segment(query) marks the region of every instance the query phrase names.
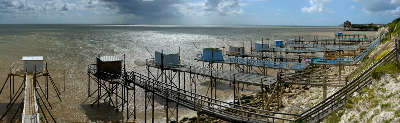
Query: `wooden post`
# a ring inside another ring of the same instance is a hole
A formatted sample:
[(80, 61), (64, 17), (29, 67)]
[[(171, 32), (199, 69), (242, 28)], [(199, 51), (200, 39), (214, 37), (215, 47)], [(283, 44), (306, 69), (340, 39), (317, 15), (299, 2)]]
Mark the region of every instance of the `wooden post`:
[(398, 37), (398, 35), (395, 40), (396, 56), (396, 60), (399, 61), (400, 59), (400, 41)]
[[(343, 65), (339, 65), (339, 72), (338, 70), (339, 74), (339, 83), (340, 83), (342, 76), (342, 71), (344, 67)], [(346, 84), (347, 84), (347, 83), (346, 82)]]
[(327, 97), (327, 82), (326, 81), (328, 72), (326, 71), (328, 71), (326, 65), (324, 65), (323, 68), (324, 68), (326, 72), (323, 80), (323, 99), (325, 100)]

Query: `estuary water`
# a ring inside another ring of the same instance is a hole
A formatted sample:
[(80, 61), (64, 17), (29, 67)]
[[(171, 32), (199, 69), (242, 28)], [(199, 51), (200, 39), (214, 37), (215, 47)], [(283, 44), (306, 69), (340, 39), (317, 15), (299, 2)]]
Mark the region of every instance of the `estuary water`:
[[(219, 48), (232, 46), (245, 46), (249, 51), (250, 42), (260, 41), (261, 39), (280, 40), (284, 40), (301, 36), (307, 39), (312, 39), (316, 36), (321, 37), (332, 38), (336, 32), (342, 31), (340, 27), (321, 27), (265, 26), (229, 26), (207, 25), (184, 26), (176, 25), (0, 25), (0, 81), (5, 80), (11, 64), (20, 60), (22, 56), (43, 56), (47, 62), (49, 70), (57, 85), (62, 92), (62, 96), (63, 102), (59, 102), (55, 97), (54, 91), (50, 90), (50, 99), (54, 107), (52, 111), (56, 120), (63, 122), (77, 122), (98, 121), (121, 120), (121, 116), (126, 115), (114, 111), (106, 107), (89, 107), (87, 96), (87, 65), (95, 62), (96, 56), (113, 55), (122, 57), (125, 54), (128, 69), (146, 73), (143, 63), (154, 56), (154, 51), (177, 52), (181, 51), (181, 59), (184, 64), (199, 64), (194, 59), (197, 53), (201, 52), (203, 48)], [(138, 122), (144, 122), (144, 91), (139, 89), (137, 92)], [(220, 100), (230, 101), (233, 97), (231, 87), (226, 83), (221, 85), (217, 92)], [(165, 120), (163, 105), (156, 102), (156, 120), (160, 122)], [(179, 112), (180, 117), (189, 117), (195, 115), (195, 112), (183, 108)], [(207, 86), (206, 82), (199, 83), (199, 93), (206, 92)], [(8, 95), (6, 91), (0, 97), (0, 103), (7, 103)], [(375, 32), (349, 32), (352, 33), (364, 33), (371, 37), (375, 37)], [(248, 93), (255, 93), (257, 89), (252, 90), (250, 86)], [(4, 112), (6, 110), (1, 108), (0, 112)]]

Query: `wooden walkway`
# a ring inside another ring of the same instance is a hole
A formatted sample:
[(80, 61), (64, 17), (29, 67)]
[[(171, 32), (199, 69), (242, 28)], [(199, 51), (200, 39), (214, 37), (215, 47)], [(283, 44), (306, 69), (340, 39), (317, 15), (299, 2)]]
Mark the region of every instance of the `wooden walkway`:
[(25, 87), (24, 98), (24, 105), (22, 117), (22, 122), (25, 123), (38, 123), (40, 122), (39, 118), (38, 107), (36, 100), (35, 88), (34, 84), (33, 80), (34, 81), (33, 75), (26, 75)]
[[(265, 76), (260, 74), (250, 73), (240, 72), (226, 71), (224, 70), (212, 69), (204, 67), (185, 65), (179, 65), (178, 67), (168, 68), (169, 69), (177, 71), (189, 73), (203, 76), (207, 77), (211, 77), (227, 81), (244, 83), (246, 84), (259, 86), (264, 85), (270, 85), (274, 84), (277, 80), (277, 78), (273, 76)], [(159, 68), (159, 66), (155, 65), (153, 60), (149, 60), (146, 64), (150, 67)]]

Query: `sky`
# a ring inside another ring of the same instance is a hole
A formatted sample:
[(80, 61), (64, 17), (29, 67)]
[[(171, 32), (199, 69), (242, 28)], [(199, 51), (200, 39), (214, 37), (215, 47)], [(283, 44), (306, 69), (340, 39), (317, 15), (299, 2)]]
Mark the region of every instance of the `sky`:
[(0, 0), (0, 24), (157, 24), (200, 25), (297, 25), (320, 26), (336, 26), (348, 20), (354, 23), (388, 23), (400, 16), (400, 0)]

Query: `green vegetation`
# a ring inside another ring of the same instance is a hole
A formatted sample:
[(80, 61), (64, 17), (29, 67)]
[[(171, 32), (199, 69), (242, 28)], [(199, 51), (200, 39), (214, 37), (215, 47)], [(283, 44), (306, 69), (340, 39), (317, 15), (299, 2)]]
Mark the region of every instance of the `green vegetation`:
[(368, 29), (373, 29), (377, 30), (379, 27), (372, 24), (372, 23), (370, 24), (353, 24), (352, 27), (353, 28)]
[(372, 114), (370, 118), (368, 118), (367, 123), (372, 123), (372, 119), (378, 114), (374, 113), (373, 116)]
[(335, 112), (328, 116), (326, 120), (325, 119), (326, 122), (324, 123), (336, 123), (340, 122), (341, 118), (343, 115), (345, 111), (343, 110), (339, 110)]
[(390, 23), (385, 26), (389, 27), (389, 34), (392, 33), (398, 33), (396, 34), (400, 33), (400, 18), (398, 18), (394, 20)]
[(384, 120), (384, 123), (389, 123), (394, 119), (386, 119), (388, 120)]
[(400, 73), (400, 63), (398, 62), (389, 62), (377, 67), (372, 70), (371, 74), (372, 78), (374, 78), (376, 80), (380, 80), (381, 76), (385, 74), (389, 74), (394, 75), (398, 73)]
[(386, 104), (381, 104), (381, 109), (385, 110), (386, 109), (390, 107), (391, 105), (391, 103), (384, 103)]
[(352, 109), (354, 106), (353, 107), (354, 103), (351, 99), (349, 99), (345, 101), (347, 102), (344, 104), (344, 107), (347, 109)]
[[(400, 92), (391, 93), (388, 95), (380, 95), (379, 92), (385, 93), (387, 90), (384, 88), (378, 88), (379, 85), (384, 87), (384, 83), (372, 83), (371, 87), (364, 88), (359, 91), (359, 97), (353, 97), (347, 99), (343, 109), (329, 115), (325, 121), (328, 123), (336, 123), (340, 121), (342, 116), (347, 109), (352, 110), (357, 107), (357, 111), (360, 112), (359, 117), (361, 119), (367, 118), (367, 123), (371, 123), (374, 117), (380, 113), (380, 110), (375, 107), (380, 106), (382, 110), (393, 111), (395, 114), (395, 118), (400, 118), (400, 110), (391, 109), (392, 105), (391, 103), (387, 103), (381, 104), (382, 98), (388, 99), (393, 97), (400, 98), (400, 96), (396, 94)], [(360, 62), (361, 63), (356, 70), (347, 77), (347, 80), (350, 80), (361, 74), (361, 72), (368, 68), (371, 64), (375, 63), (390, 52), (393, 46), (394, 45), (390, 44), (380, 48), (381, 50), (375, 49), (364, 57)], [(387, 62), (380, 65), (376, 67), (371, 71), (371, 75), (375, 80), (379, 80), (384, 74), (389, 74), (393, 76), (400, 73), (400, 63), (391, 61), (392, 62)], [(398, 18), (385, 26), (389, 31), (383, 39), (382, 38), (381, 44), (384, 44), (392, 39), (392, 36), (400, 36), (400, 18)], [(368, 111), (361, 111), (359, 106), (353, 104), (364, 104), (364, 102), (368, 109), (376, 109), (371, 116), (367, 116)], [(394, 118), (382, 121), (384, 122), (391, 122)], [(375, 52), (373, 57), (370, 53)], [(357, 121), (346, 121), (349, 122), (359, 122)], [(353, 115), (350, 119), (354, 118)]]
[(359, 93), (361, 95), (362, 95), (370, 90), (368, 89), (370, 88), (364, 88), (360, 90)]
[(360, 118), (362, 119), (367, 113), (367, 111), (362, 111), (360, 114)]
[(390, 94), (386, 96), (387, 99), (392, 97), (397, 94), (393, 93), (390, 93)]
[(398, 18), (396, 19), (390, 23), (385, 26), (389, 28), (388, 31), (389, 31), (387, 35), (384, 37), (382, 42), (381, 43), (383, 44), (390, 40), (392, 35), (390, 34), (400, 34), (400, 18)]
[(388, 54), (391, 50), (391, 48), (384, 47), (387, 49), (383, 51), (374, 57), (374, 61), (378, 61), (379, 60), (384, 56)]
[[(349, 80), (357, 76), (358, 75), (371, 64), (374, 63), (380, 59), (388, 53), (390, 52), (390, 48), (388, 47), (384, 47), (386, 50), (383, 51), (374, 57), (374, 59), (368, 58), (368, 57), (364, 57), (361, 61), (363, 64), (349, 76), (348, 80)], [(392, 22), (386, 25), (386, 28), (387, 26), (389, 32), (386, 35), (381, 41), (381, 44), (387, 43), (386, 42), (391, 40), (391, 36), (394, 34), (399, 34), (400, 37), (400, 18), (397, 18)], [(367, 54), (367, 56), (371, 55), (369, 54)], [(375, 48), (374, 50), (376, 50)]]
[(396, 110), (398, 111), (395, 111), (395, 117), (400, 118), (400, 110)]
[(375, 99), (371, 100), (371, 102), (369, 108), (371, 108), (371, 109), (376, 107), (379, 103), (379, 100), (378, 99)]

